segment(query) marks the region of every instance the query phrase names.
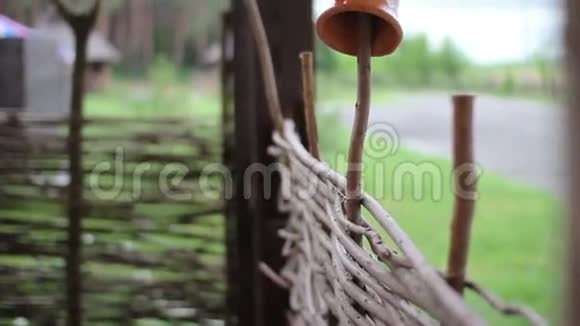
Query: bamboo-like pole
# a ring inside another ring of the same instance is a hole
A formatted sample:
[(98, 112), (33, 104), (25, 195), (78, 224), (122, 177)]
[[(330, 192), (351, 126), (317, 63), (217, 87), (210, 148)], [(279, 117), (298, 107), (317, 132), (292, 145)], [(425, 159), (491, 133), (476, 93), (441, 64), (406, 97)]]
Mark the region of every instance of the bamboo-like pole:
[(303, 95), (305, 110), (306, 126), (310, 152), (315, 159), (320, 159), (317, 124), (315, 112), (314, 96), (315, 90), (314, 72), (313, 61), (313, 56), (312, 52), (302, 52), (300, 56), (302, 71)]
[(448, 282), (458, 293), (463, 294), (469, 250), (471, 231), (475, 206), (475, 200), (471, 195), (476, 191), (476, 180), (468, 180), (471, 174), (475, 173), (474, 168), (473, 131), (473, 113), (474, 97), (467, 95), (453, 96), (453, 141), (455, 190), (455, 198), (453, 218), (451, 228), (451, 244), (448, 263)]
[(371, 19), (369, 15), (364, 13), (358, 13), (358, 51), (357, 55), (358, 67), (358, 90), (357, 101), (354, 124), (352, 130), (348, 161), (346, 196), (346, 212), (349, 219), (355, 223), (359, 220), (361, 211), (360, 207), (362, 195), (362, 187), (361, 183), (362, 173), (362, 159), (364, 147), (365, 137), (367, 131), (370, 109), (371, 69)]
[(82, 156), (83, 151), (82, 140), (83, 115), (84, 81), (86, 62), (86, 54), (89, 37), (92, 29), (95, 25), (101, 1), (97, 0), (93, 8), (87, 14), (74, 14), (58, 0), (53, 1), (62, 16), (72, 29), (75, 37), (75, 58), (74, 62), (69, 127), (68, 145), (70, 182), (68, 189), (67, 214), (68, 221), (67, 236), (66, 277), (67, 303), (67, 316), (66, 325), (71, 326), (79, 326), (83, 324), (82, 303), (82, 219), (84, 207), (83, 196), (84, 182)]

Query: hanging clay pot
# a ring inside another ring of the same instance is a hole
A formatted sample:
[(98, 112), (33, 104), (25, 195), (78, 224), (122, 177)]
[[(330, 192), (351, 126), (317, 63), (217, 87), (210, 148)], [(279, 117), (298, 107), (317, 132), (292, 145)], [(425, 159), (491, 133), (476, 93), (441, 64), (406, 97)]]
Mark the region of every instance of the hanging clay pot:
[(383, 56), (393, 53), (401, 43), (403, 35), (402, 29), (397, 19), (398, 4), (399, 0), (335, 0), (334, 6), (324, 12), (319, 18), (317, 22), (317, 31), (320, 38), (330, 47), (340, 52), (350, 55), (356, 55), (357, 51), (357, 33), (358, 13), (366, 13), (373, 17), (372, 27), (373, 31), (371, 56)]

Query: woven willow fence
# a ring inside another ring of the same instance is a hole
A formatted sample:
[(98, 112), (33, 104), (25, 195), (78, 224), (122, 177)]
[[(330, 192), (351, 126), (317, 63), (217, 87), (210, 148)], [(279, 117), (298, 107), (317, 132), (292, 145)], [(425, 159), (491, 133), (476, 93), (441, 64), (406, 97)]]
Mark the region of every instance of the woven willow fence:
[[(361, 192), (360, 203), (363, 209), (354, 218), (346, 212), (354, 199), (347, 180), (318, 159), (317, 132), (314, 110), (314, 77), (311, 52), (301, 54), (305, 111), (310, 152), (303, 146), (292, 121), (284, 121), (278, 97), (276, 80), (266, 33), (256, 0), (245, 0), (263, 74), (268, 112), (274, 124), (273, 145), (268, 152), (278, 159), (282, 180), (278, 209), (289, 214), (287, 226), (278, 233), (286, 241), (281, 253), (286, 259), (286, 266), (277, 273), (264, 263), (260, 265), (260, 270), (274, 282), (290, 292), (289, 324), (297, 326), (308, 325), (377, 325), (462, 325), (469, 326), (486, 325), (485, 321), (471, 309), (459, 294), (447, 283), (446, 276), (431, 266), (410, 238), (387, 211), (370, 195)], [(464, 287), (474, 291), (499, 312), (506, 315), (517, 315), (528, 321), (530, 325), (546, 325), (547, 321), (527, 307), (505, 303), (498, 297), (470, 281), (463, 281)], [(368, 103), (370, 92), (368, 83), (369, 71), (362, 69), (359, 79), (359, 93), (366, 93), (364, 100)], [(356, 145), (362, 154), (364, 129), (357, 128), (356, 116), (350, 151)], [(359, 98), (357, 110), (362, 106)]]
[[(343, 208), (346, 180), (310, 154), (302, 145), (296, 133), (292, 122), (286, 122), (283, 135), (276, 133), (274, 137), (275, 146), (270, 148), (270, 154), (275, 156), (284, 167), (282, 174), (283, 183), (278, 207), (290, 215), (288, 225), (278, 234), (287, 241), (282, 253), (287, 259), (287, 264), (278, 276), (263, 265), (262, 269), (278, 284), (289, 289), (291, 294), (289, 318), (291, 325), (325, 325), (335, 319), (339, 325), (485, 325), (483, 319), (476, 314), (447, 283), (443, 275), (430, 266), (410, 238), (376, 200), (367, 194), (363, 195), (362, 204), (368, 214), (368, 218), (362, 217), (362, 223), (355, 225), (347, 220)], [(473, 282), (468, 281), (466, 286), (484, 299), (497, 311), (506, 315), (517, 315), (528, 321), (530, 325), (546, 325), (544, 319), (529, 308), (505, 303)], [(368, 244), (360, 247), (352, 238), (353, 234), (363, 236)]]
[[(138, 117), (100, 116), (85, 119), (83, 133), (84, 157), (83, 172), (85, 180), (84, 199), (82, 268), (84, 280), (80, 295), (84, 299), (83, 319), (89, 324), (132, 325), (143, 319), (182, 323), (202, 323), (211, 320), (223, 320), (225, 315), (225, 244), (221, 200), (207, 198), (197, 186), (203, 167), (220, 160), (219, 136), (214, 124), (183, 117)], [(68, 301), (63, 290), (67, 275), (64, 262), (68, 248), (66, 233), (68, 225), (64, 216), (68, 187), (67, 117), (34, 114), (0, 115), (0, 325), (9, 325), (19, 317), (34, 325), (60, 325), (64, 319)], [(185, 168), (182, 181), (173, 187), (169, 176), (170, 197), (160, 187), (160, 180), (165, 171), (175, 171), (171, 166)]]

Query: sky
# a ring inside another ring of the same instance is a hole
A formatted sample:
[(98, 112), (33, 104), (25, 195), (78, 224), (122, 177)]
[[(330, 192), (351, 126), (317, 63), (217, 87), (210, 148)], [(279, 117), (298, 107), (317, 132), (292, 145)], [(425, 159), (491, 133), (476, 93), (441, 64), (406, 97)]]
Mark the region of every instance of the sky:
[[(492, 63), (519, 62), (529, 60), (536, 54), (541, 52), (553, 58), (561, 53), (561, 28), (563, 20), (560, 3), (556, 0), (400, 0), (399, 17), (401, 24), (406, 35), (425, 33), (434, 46), (439, 46), (445, 37), (449, 37), (474, 61), (480, 63)], [(316, 11), (318, 15), (335, 1), (333, 0), (316, 0)]]

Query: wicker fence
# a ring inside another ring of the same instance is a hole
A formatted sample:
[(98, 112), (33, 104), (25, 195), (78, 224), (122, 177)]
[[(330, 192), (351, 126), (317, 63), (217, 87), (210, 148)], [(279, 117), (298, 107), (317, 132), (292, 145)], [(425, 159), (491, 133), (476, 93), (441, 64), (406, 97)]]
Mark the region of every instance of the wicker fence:
[[(102, 117), (86, 120), (83, 135), (85, 188), (84, 192), (83, 273), (84, 319), (93, 324), (99, 322), (128, 325), (136, 320), (148, 318), (173, 321), (223, 320), (225, 309), (225, 249), (221, 199), (208, 200), (208, 190), (202, 193), (198, 180), (204, 165), (221, 160), (220, 139), (214, 126), (183, 118), (125, 118)], [(64, 257), (67, 249), (65, 207), (68, 183), (66, 118), (19, 114), (19, 116), (0, 116), (0, 292), (0, 324), (19, 318), (25, 318), (35, 325), (53, 325), (63, 321), (66, 303), (64, 287), (65, 278)], [(219, 185), (219, 181), (209, 178), (205, 183)]]
[[(274, 282), (290, 291), (289, 321), (291, 325), (328, 325), (334, 320), (340, 325), (484, 325), (485, 323), (447, 283), (444, 274), (437, 271), (431, 266), (394, 218), (389, 215), (376, 200), (367, 194), (363, 194), (362, 204), (366, 212), (357, 225), (349, 221), (344, 210), (346, 179), (309, 154), (294, 131), (293, 123), (287, 122), (283, 134), (274, 134), (274, 145), (269, 152), (277, 157), (282, 166), (283, 184), (278, 208), (289, 213), (290, 218), (286, 228), (278, 234), (287, 241), (282, 253), (288, 261), (285, 267), (278, 275), (264, 264), (260, 267)], [(527, 307), (505, 303), (500, 299), (471, 281), (466, 281), (466, 288), (475, 292), (500, 313), (507, 315), (517, 315), (533, 325), (546, 325), (544, 319)], [(367, 245), (361, 246), (352, 238), (356, 235), (363, 237)]]
[[(281, 253), (287, 261), (281, 271), (274, 271), (265, 263), (260, 264), (260, 269), (273, 282), (290, 292), (289, 308), (287, 312), (288, 324), (297, 326), (308, 325), (462, 325), (466, 326), (485, 325), (486, 321), (476, 313), (449, 283), (447, 275), (430, 265), (419, 249), (391, 215), (371, 196), (360, 191), (360, 171), (355, 171), (362, 157), (349, 157), (349, 167), (346, 178), (332, 170), (319, 159), (316, 121), (314, 113), (314, 79), (312, 56), (309, 52), (301, 54), (304, 98), (309, 150), (305, 148), (298, 135), (293, 121), (284, 119), (277, 91), (277, 82), (266, 32), (257, 2), (253, 0), (244, 0), (261, 65), (267, 108), (275, 129), (269, 153), (277, 159), (282, 181), (277, 209), (288, 213), (290, 219), (278, 235), (286, 241)], [(546, 321), (534, 311), (524, 306), (508, 304), (474, 282), (460, 278), (460, 287), (472, 290), (502, 314), (519, 316), (533, 325), (547, 325)], [(366, 122), (360, 110), (364, 106), (359, 98), (349, 152), (362, 155)], [(359, 57), (359, 92), (368, 109), (370, 91), (368, 82), (370, 62), (367, 54)], [(359, 30), (368, 33), (368, 20), (361, 18)], [(358, 41), (366, 38), (361, 34)]]

